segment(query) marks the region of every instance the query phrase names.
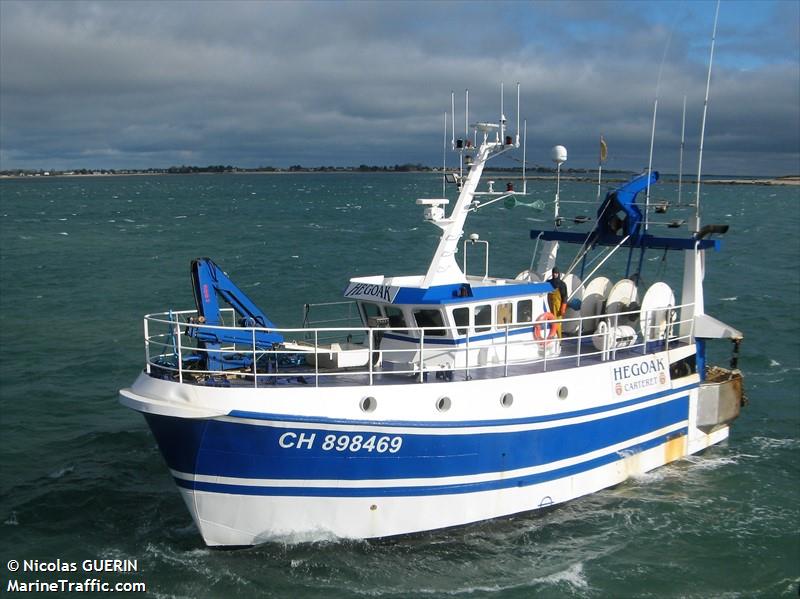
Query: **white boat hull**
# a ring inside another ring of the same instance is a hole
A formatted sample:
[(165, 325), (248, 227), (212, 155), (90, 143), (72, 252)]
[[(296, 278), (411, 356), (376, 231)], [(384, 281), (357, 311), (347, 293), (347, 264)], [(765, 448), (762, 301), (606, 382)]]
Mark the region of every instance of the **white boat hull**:
[(272, 497), (241, 495), (226, 495), (181, 489), (181, 493), (207, 546), (248, 546), (270, 541), (314, 541), (346, 538), (361, 539), (386, 537), (463, 525), (528, 512), (562, 503), (618, 484), (633, 476), (645, 473), (726, 439), (729, 431), (727, 425), (702, 439), (695, 439), (692, 449), (682, 437), (589, 471), (548, 482), (524, 487), (453, 495), (371, 498)]
[[(692, 345), (657, 353), (555, 371), (482, 380), (329, 387), (210, 388), (155, 379), (143, 373), (131, 389), (121, 391), (122, 403), (144, 413), (191, 513), (208, 546), (252, 545), (270, 540), (308, 540), (385, 537), (468, 524), (551, 506), (603, 489), (703, 449), (728, 437), (728, 427), (697, 429), (698, 374), (670, 380), (669, 363), (693, 354)], [(377, 407), (368, 414), (362, 410), (364, 396), (373, 397)], [(443, 396), (448, 399), (448, 410), (440, 410)], [(509, 394), (514, 398), (509, 404), (500, 400)]]

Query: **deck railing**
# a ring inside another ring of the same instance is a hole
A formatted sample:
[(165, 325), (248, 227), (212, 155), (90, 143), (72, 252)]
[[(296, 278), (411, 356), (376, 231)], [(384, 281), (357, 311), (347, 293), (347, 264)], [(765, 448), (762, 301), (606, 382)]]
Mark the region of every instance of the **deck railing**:
[[(642, 335), (637, 322), (640, 311), (554, 321), (498, 324), (489, 331), (453, 337), (451, 327), (407, 327), (397, 328), (336, 327), (271, 329), (200, 324), (195, 310), (173, 311), (144, 316), (146, 371), (152, 376), (196, 384), (262, 387), (277, 384), (375, 384), (400, 381), (401, 376), (421, 383), (458, 378), (497, 377), (576, 366), (586, 361), (611, 361), (637, 353), (643, 354), (691, 342), (694, 334), (692, 322), (679, 320), (678, 315), (692, 314), (691, 304), (660, 309), (646, 315), (647, 335)], [(196, 342), (196, 333), (203, 330), (224, 335), (225, 331), (237, 331), (240, 340), (245, 330), (251, 336), (248, 343), (232, 343), (212, 349)], [(613, 341), (616, 324), (635, 323), (636, 341), (621, 348)], [(258, 343), (258, 333), (281, 333), (285, 342), (264, 347)], [(576, 333), (551, 336), (552, 325), (560, 325)], [(388, 334), (402, 341), (392, 349), (380, 341)], [(223, 313), (223, 321), (233, 323), (235, 315), (231, 309)], [(605, 334), (596, 330), (599, 322), (605, 322)], [(208, 365), (216, 361), (224, 366), (213, 370)], [(533, 333), (540, 326), (536, 333), (546, 333), (541, 340)]]

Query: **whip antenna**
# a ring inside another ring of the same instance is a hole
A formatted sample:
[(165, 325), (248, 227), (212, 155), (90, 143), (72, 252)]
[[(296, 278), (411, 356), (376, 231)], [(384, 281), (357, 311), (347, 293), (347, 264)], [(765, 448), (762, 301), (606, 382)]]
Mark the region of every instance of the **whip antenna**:
[(685, 128), (686, 106), (686, 95), (684, 95), (683, 100), (682, 126), (681, 133), (681, 137), (679, 161), (678, 186), (678, 206), (681, 206), (682, 182), (683, 157), (685, 138)]
[(664, 50), (658, 74), (656, 90), (656, 96), (654, 102), (653, 118), (652, 122), (651, 135), (649, 157), (647, 173), (646, 201), (645, 220), (645, 231), (649, 226), (649, 212), (652, 165), (655, 132), (657, 112), (661, 80), (664, 66), (674, 30), (680, 11), (676, 11)]
[(707, 110), (710, 88), (710, 83), (716, 34), (719, 10), (720, 2), (717, 0), (712, 36), (706, 89), (703, 110), (699, 148), (698, 166), (696, 188), (695, 215), (694, 230), (696, 233), (699, 229), (700, 196), (702, 161)]

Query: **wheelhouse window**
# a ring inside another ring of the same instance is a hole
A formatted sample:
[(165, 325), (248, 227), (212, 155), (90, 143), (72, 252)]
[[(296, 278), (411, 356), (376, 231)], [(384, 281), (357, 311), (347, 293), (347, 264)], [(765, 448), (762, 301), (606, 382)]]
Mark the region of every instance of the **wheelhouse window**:
[(496, 322), (498, 326), (512, 323), (512, 303), (508, 303), (502, 303), (497, 305), (496, 312)]
[(470, 316), (468, 307), (454, 308), (452, 312), (454, 322), (457, 328), (458, 335), (466, 335), (469, 329)]
[(396, 307), (390, 306), (386, 306), (385, 309), (386, 315), (389, 319), (389, 327), (392, 328), (402, 329), (408, 327), (407, 323), (402, 310)]
[[(444, 323), (440, 310), (422, 309), (413, 311), (417, 326), (421, 328), (438, 327), (444, 327)], [(425, 330), (425, 336), (446, 336), (446, 331), (442, 328), (432, 330)]]
[(517, 322), (521, 323), (525, 323), (532, 322), (533, 306), (531, 298), (525, 300), (521, 300), (517, 302)]
[(475, 307), (474, 317), (475, 321), (475, 331), (479, 333), (487, 331), (491, 329), (492, 319), (492, 307), (489, 303), (485, 305), (480, 305)]
[(365, 320), (369, 320), (371, 318), (379, 317), (383, 316), (381, 308), (378, 304), (367, 302), (362, 302), (361, 304), (365, 318)]
[(383, 313), (382, 307), (377, 304), (369, 302), (360, 302), (361, 309), (363, 314), (363, 321), (367, 327), (383, 327), (387, 326), (386, 322), (387, 320)]

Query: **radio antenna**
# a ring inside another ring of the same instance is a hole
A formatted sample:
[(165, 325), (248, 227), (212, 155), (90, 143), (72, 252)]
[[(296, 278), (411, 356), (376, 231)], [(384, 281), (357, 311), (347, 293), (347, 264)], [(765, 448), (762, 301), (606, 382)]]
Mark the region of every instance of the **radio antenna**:
[(447, 146), (446, 142), (447, 128), (447, 113), (445, 109), (444, 114), (443, 141), (443, 158), (442, 181), (442, 198), (446, 198), (446, 162)]
[(523, 194), (527, 194), (526, 166), (526, 158), (527, 136), (527, 120), (524, 121), (523, 140), (523, 157), (522, 166), (523, 188)]
[(698, 168), (697, 172), (694, 231), (699, 231), (700, 199), (701, 176), (704, 139), (708, 103), (714, 50), (718, 18), (720, 2), (717, 0), (712, 36), (710, 52), (709, 64), (703, 110), (699, 148)]
[(501, 82), (500, 99), (500, 117), (499, 140), (505, 141), (505, 126), (504, 103), (504, 84), (505, 83)]
[(455, 108), (454, 95), (454, 91), (451, 91), (451, 114), (452, 128), (451, 145), (451, 149), (455, 151)]
[(520, 144), (520, 84), (521, 83), (517, 82), (517, 104), (516, 119), (515, 142), (515, 146), (518, 148)]
[(684, 94), (683, 101), (682, 126), (681, 133), (680, 151), (679, 158), (678, 188), (678, 200), (677, 205), (681, 207), (682, 187), (683, 154), (684, 150), (685, 138), (686, 102), (687, 96)]

